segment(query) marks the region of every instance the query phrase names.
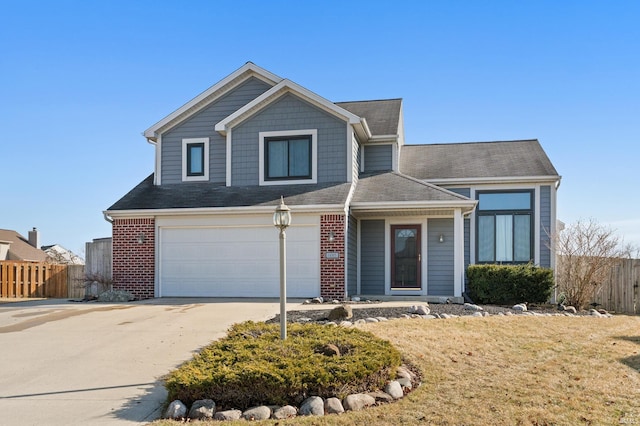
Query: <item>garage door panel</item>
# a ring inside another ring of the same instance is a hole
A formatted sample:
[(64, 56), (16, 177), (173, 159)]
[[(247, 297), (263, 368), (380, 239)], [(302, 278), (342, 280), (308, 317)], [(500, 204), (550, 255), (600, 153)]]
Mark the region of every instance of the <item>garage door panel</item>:
[[(279, 297), (279, 254), (277, 229), (270, 227), (160, 228), (160, 296), (244, 297)], [(287, 232), (287, 296), (292, 297), (310, 297), (319, 295), (319, 232), (316, 226), (292, 227)]]

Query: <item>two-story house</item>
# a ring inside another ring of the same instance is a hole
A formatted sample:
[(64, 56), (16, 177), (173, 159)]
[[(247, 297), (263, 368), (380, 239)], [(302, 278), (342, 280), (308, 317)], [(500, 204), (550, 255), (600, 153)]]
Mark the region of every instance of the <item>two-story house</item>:
[(143, 135), (155, 148), (155, 172), (104, 212), (113, 225), (113, 288), (129, 291), (139, 298), (178, 296), (234, 297), (278, 297), (279, 291), (278, 230), (272, 225), (272, 216), (282, 197), (292, 211), (292, 224), (287, 230), (287, 296), (343, 299), (357, 295), (367, 297), (418, 296), (440, 298), (463, 296), (466, 265), (485, 262), (508, 263), (532, 262), (544, 266), (554, 266), (546, 241), (556, 222), (556, 192), (561, 179), (537, 140), (451, 144), (405, 145), (401, 99), (335, 103), (249, 62), (146, 130)]

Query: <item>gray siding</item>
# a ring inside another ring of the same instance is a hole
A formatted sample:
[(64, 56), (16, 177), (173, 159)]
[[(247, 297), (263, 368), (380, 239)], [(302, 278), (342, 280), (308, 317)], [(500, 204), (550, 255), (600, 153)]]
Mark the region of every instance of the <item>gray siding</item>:
[(545, 267), (551, 267), (551, 251), (549, 247), (549, 234), (551, 230), (551, 186), (540, 186), (540, 242), (539, 240), (540, 247), (540, 266)]
[(335, 182), (346, 182), (347, 178), (347, 123), (315, 107), (294, 95), (288, 93), (265, 109), (233, 129), (232, 138), (232, 186), (259, 185), (258, 167), (259, 163), (259, 132), (266, 131), (309, 129), (317, 129), (318, 145), (317, 153), (318, 183)]
[(161, 168), (162, 184), (178, 183), (182, 181), (182, 138), (209, 137), (210, 142), (209, 161), (209, 182), (224, 183), (226, 179), (226, 139), (213, 129), (215, 124), (254, 99), (269, 89), (269, 85), (255, 78), (250, 78), (230, 92), (187, 120), (181, 123), (162, 135)]
[(347, 237), (348, 235), (347, 247), (348, 251), (347, 268), (347, 295), (353, 295), (357, 293), (357, 248), (358, 250), (357, 241), (357, 219), (353, 216), (349, 216), (348, 228)]
[(368, 295), (383, 295), (385, 291), (385, 224), (384, 220), (361, 220), (361, 224), (360, 228), (361, 232), (361, 270), (360, 274), (361, 280), (361, 294)]
[[(428, 240), (427, 283), (428, 295), (433, 296), (453, 296), (454, 290), (454, 239), (453, 237), (454, 223), (453, 219), (445, 218), (447, 219), (428, 219)], [(440, 234), (444, 235), (444, 242), (440, 244), (439, 239)]]
[(364, 162), (365, 172), (387, 171), (392, 170), (392, 145), (370, 145), (368, 146), (364, 146)]
[[(464, 264), (465, 272), (470, 263), (470, 226), (470, 218), (464, 218)], [(444, 188), (457, 194), (470, 198), (471, 194), (471, 188)]]

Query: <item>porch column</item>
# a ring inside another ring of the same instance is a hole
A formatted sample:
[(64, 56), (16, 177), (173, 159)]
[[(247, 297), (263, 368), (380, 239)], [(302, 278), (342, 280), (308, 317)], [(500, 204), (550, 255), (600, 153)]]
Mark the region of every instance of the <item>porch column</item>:
[(454, 209), (454, 297), (461, 297), (464, 280), (464, 221), (461, 209)]

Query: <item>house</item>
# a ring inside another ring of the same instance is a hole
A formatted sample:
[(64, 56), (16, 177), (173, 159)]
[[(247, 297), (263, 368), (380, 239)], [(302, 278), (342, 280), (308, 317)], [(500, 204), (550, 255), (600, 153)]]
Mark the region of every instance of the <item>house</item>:
[(138, 298), (178, 296), (243, 297), (277, 297), (279, 293), (278, 233), (271, 220), (282, 195), (292, 212), (292, 224), (287, 230), (287, 296), (292, 297), (322, 297), (342, 300), (352, 296), (377, 297), (419, 296), (426, 299), (461, 298), (465, 288), (465, 267), (471, 263), (533, 263), (549, 267), (554, 261), (545, 242), (556, 224), (556, 193), (561, 179), (537, 140), (449, 144), (405, 145), (401, 99), (343, 102), (332, 102), (291, 81), (278, 76), (249, 62), (144, 131), (144, 136), (155, 148), (155, 171), (103, 213), (112, 224), (114, 288), (130, 291)]
[(39, 232), (35, 227), (28, 234), (28, 238), (24, 238), (21, 234), (13, 230), (4, 229), (0, 229), (0, 261), (4, 260), (27, 261), (41, 262), (48, 261), (49, 257), (43, 250), (39, 249)]
[(58, 264), (77, 265), (85, 265), (84, 259), (74, 253), (70, 250), (58, 244), (52, 245), (45, 245), (40, 248), (49, 256), (49, 260), (53, 262)]

